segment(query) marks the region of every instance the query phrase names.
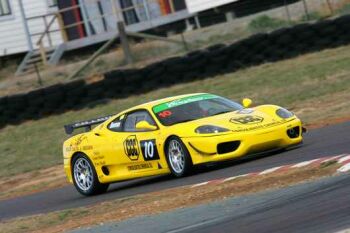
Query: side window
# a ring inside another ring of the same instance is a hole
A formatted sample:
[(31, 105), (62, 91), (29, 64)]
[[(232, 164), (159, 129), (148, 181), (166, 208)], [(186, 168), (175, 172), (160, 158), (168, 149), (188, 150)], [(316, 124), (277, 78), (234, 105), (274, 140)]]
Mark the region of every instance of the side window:
[(139, 110), (141, 111), (137, 111), (133, 112), (126, 117), (124, 124), (124, 131), (127, 132), (135, 132), (140, 131), (136, 129), (136, 124), (140, 122), (141, 121), (146, 121), (150, 124), (156, 126), (156, 123), (148, 112), (149, 111), (143, 110)]
[(115, 132), (122, 132), (123, 130), (123, 121), (125, 117), (125, 115), (121, 115), (123, 116), (120, 116), (114, 120), (108, 125), (108, 129)]
[(8, 0), (0, 0), (0, 17), (3, 16), (7, 16), (12, 14), (10, 5)]

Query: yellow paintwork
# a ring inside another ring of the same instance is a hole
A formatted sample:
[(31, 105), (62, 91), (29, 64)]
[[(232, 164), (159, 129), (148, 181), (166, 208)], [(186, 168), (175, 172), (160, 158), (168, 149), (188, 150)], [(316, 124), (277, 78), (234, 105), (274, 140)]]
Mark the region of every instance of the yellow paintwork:
[[(100, 183), (107, 183), (143, 177), (170, 173), (165, 156), (164, 149), (165, 142), (170, 136), (175, 135), (181, 138), (190, 153), (193, 164), (199, 164), (203, 163), (227, 160), (243, 156), (249, 153), (258, 152), (275, 148), (283, 148), (302, 142), (302, 135), (293, 139), (289, 138), (286, 132), (289, 128), (297, 127), (301, 130), (302, 125), (300, 120), (295, 116), (288, 119), (283, 119), (277, 116), (274, 112), (280, 107), (273, 105), (264, 105), (248, 109), (251, 113), (244, 113), (237, 111), (214, 116), (184, 123), (176, 124), (172, 126), (163, 126), (153, 114), (152, 109), (155, 105), (198, 94), (193, 94), (173, 97), (155, 101), (131, 108), (116, 115), (105, 122), (99, 125), (89, 132), (76, 135), (65, 141), (63, 147), (64, 167), (68, 180), (72, 183), (71, 165), (72, 157), (77, 153), (85, 153), (93, 163), (99, 179)], [(115, 132), (111, 131), (107, 128), (108, 124), (118, 117), (124, 116), (129, 112), (142, 109), (148, 110), (158, 125), (158, 129), (152, 131), (142, 132)], [(127, 138), (134, 137), (135, 134), (138, 142), (137, 147), (140, 152), (140, 141), (154, 139), (159, 156), (159, 160), (145, 161), (141, 153), (137, 156), (128, 157), (124, 149), (124, 143)], [(209, 124), (229, 129), (229, 132), (208, 134), (199, 134), (195, 133), (195, 129), (200, 126)], [(217, 143), (236, 141), (242, 141), (237, 150), (224, 154), (217, 154)], [(229, 122), (233, 118), (251, 115), (260, 117), (264, 119), (261, 123), (248, 124), (240, 124)], [(109, 171), (109, 175), (103, 174), (102, 167), (106, 167)]]
[(252, 102), (252, 100), (248, 98), (244, 98), (242, 101), (242, 104), (244, 108), (249, 108), (251, 106)]

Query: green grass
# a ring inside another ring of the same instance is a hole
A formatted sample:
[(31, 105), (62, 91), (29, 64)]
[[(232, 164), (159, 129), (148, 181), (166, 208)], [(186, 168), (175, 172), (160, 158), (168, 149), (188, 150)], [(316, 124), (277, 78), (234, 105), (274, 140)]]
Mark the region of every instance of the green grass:
[(262, 15), (258, 17), (257, 17), (251, 21), (248, 25), (248, 28), (253, 32), (264, 32), (274, 30), (280, 28), (289, 26), (289, 22), (282, 19), (277, 18), (273, 18), (267, 15)]
[(109, 103), (92, 108), (50, 117), (41, 120), (27, 122), (18, 126), (9, 126), (0, 130), (0, 158), (2, 165), (0, 172), (0, 178), (12, 175), (43, 168), (62, 163), (62, 156), (61, 147), (64, 140), (68, 138), (64, 133), (63, 125), (76, 121), (114, 113), (137, 104), (167, 96), (197, 92), (209, 92), (225, 96), (238, 101), (244, 97), (250, 97), (258, 104), (271, 103), (291, 108), (299, 114), (304, 122), (308, 123), (333, 117), (349, 116), (350, 110), (349, 95), (350, 83), (350, 46), (324, 51), (281, 62), (266, 64), (256, 67), (250, 68), (233, 73), (208, 79), (161, 89), (145, 94), (124, 99), (110, 101)]
[(308, 16), (306, 15), (302, 16), (300, 20), (298, 21), (304, 22), (318, 20), (320, 20), (324, 18), (321, 14), (320, 12), (314, 11), (312, 12), (310, 12)]

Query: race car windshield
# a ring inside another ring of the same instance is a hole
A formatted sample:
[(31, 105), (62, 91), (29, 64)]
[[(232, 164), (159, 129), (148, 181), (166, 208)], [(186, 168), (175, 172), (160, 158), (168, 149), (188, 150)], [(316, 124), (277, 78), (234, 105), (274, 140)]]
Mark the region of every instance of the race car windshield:
[(207, 94), (200, 95), (187, 97), (158, 105), (153, 108), (153, 112), (154, 112), (158, 119), (163, 125), (168, 126), (176, 124), (195, 120), (225, 113), (243, 109), (243, 107), (239, 104), (230, 100), (215, 95)]

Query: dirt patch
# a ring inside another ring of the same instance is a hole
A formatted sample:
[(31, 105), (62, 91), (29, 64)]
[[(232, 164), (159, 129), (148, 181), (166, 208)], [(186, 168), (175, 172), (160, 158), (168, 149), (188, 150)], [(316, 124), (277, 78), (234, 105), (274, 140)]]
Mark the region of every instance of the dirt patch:
[(68, 184), (65, 175), (63, 171), (63, 165), (58, 165), (53, 167), (33, 172), (30, 172), (14, 176), (0, 180), (0, 200), (17, 197), (34, 193), (51, 189), (56, 188), (62, 187)]
[(340, 92), (334, 93), (322, 96), (316, 99), (307, 100), (303, 102), (296, 103), (291, 110), (304, 121), (308, 123), (304, 125), (309, 129), (321, 128), (327, 126), (341, 123), (345, 122), (350, 121), (349, 111), (348, 110), (350, 103), (342, 100), (350, 99), (350, 93), (347, 91)]
[(342, 123), (350, 121), (350, 117), (340, 117), (342, 118), (337, 118), (331, 119), (321, 120), (317, 122), (305, 125), (309, 129), (313, 129), (320, 128), (331, 125)]
[(188, 186), (170, 189), (162, 191), (139, 195), (128, 198), (124, 198), (112, 201), (101, 203), (93, 206), (61, 211), (9, 220), (0, 224), (1, 231), (9, 233), (14, 232), (61, 232), (64, 230), (71, 230), (79, 227), (99, 224), (114, 221), (119, 221), (142, 215), (147, 215), (160, 213), (172, 210), (206, 203), (231, 197), (254, 193), (265, 190), (285, 187), (303, 182), (317, 179), (321, 177), (334, 175), (340, 165), (333, 162), (328, 162), (319, 165), (315, 165), (299, 169), (297, 168), (286, 171), (251, 177), (242, 177), (234, 180), (219, 184), (211, 184), (203, 186), (194, 187)]

